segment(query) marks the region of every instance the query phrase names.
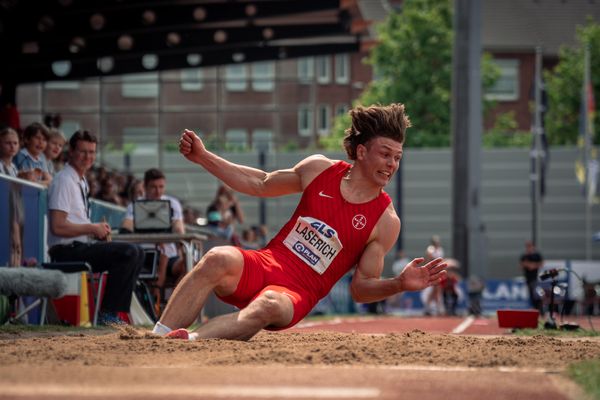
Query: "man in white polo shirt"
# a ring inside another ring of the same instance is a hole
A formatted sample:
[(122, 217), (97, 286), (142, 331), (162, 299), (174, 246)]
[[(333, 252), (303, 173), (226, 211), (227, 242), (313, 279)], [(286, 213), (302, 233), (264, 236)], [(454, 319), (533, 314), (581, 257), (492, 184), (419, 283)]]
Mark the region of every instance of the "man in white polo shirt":
[(132, 295), (138, 275), (144, 261), (144, 250), (137, 245), (121, 242), (107, 242), (111, 228), (106, 222), (92, 223), (89, 217), (89, 204), (88, 200), (89, 190), (85, 175), (95, 162), (97, 139), (94, 135), (86, 131), (76, 131), (69, 141), (69, 161), (61, 171), (55, 175), (49, 188), (48, 197), (49, 220), (50, 230), (48, 236), (49, 255), (54, 262), (83, 261), (89, 263), (95, 272), (108, 271), (109, 274), (99, 316), (99, 323), (104, 324), (124, 323), (118, 316), (118, 312), (129, 312)]

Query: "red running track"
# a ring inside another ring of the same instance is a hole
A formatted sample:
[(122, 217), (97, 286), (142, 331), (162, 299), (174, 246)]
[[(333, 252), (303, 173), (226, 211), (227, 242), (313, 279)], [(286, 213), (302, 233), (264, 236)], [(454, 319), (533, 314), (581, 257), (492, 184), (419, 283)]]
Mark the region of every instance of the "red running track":
[[(385, 334), (390, 333), (402, 333), (417, 330), (434, 333), (450, 333), (472, 335), (500, 335), (513, 333), (510, 328), (502, 328), (498, 326), (498, 320), (494, 317), (418, 317), (408, 316), (404, 317), (398, 316), (346, 316), (323, 320), (308, 319), (301, 322), (290, 331), (302, 332), (327, 331)], [(573, 322), (578, 323), (580, 327), (587, 330), (600, 329), (600, 317), (592, 317), (591, 326), (588, 317), (578, 316), (565, 318), (564, 322)], [(545, 320), (541, 318), (541, 323)], [(557, 321), (560, 326), (561, 321)]]

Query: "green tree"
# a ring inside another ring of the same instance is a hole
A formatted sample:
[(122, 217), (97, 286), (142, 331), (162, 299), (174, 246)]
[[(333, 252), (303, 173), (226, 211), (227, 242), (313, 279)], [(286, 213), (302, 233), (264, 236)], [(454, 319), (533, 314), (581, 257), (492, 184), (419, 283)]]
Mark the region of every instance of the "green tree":
[[(594, 96), (598, 105), (600, 90), (600, 24), (596, 23), (590, 18), (585, 25), (577, 28), (576, 38), (578, 45), (574, 47), (561, 47), (559, 54), (559, 62), (553, 71), (547, 71), (545, 74), (546, 88), (548, 96), (548, 111), (546, 117), (546, 129), (550, 144), (557, 145), (572, 145), (577, 143), (579, 132), (579, 121), (582, 104), (582, 93), (584, 61), (584, 49), (587, 44), (590, 50), (591, 79), (593, 86)], [(594, 143), (599, 143), (600, 135), (600, 113), (596, 112), (594, 123), (595, 130), (594, 135)]]
[[(356, 102), (365, 106), (373, 104), (405, 103), (413, 126), (407, 136), (407, 144), (413, 147), (438, 147), (449, 146), (451, 141), (450, 128), (450, 112), (453, 38), (453, 15), (452, 2), (445, 0), (405, 0), (401, 12), (392, 12), (378, 28), (379, 43), (371, 52), (368, 62), (374, 67), (375, 77)], [(331, 135), (320, 141), (324, 147), (337, 149), (344, 130), (350, 123), (349, 116), (337, 117)], [(492, 65), (490, 57), (486, 55), (482, 62), (482, 76), (484, 88), (491, 85), (498, 76), (498, 70)]]

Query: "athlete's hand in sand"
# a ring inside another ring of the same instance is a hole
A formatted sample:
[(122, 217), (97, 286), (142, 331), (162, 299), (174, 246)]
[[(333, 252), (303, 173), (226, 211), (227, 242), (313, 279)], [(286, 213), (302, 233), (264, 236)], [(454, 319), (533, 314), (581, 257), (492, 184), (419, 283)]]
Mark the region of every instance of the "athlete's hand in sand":
[(206, 151), (207, 151), (202, 141), (195, 133), (196, 132), (186, 129), (182, 133), (179, 143), (179, 150), (182, 155), (187, 159), (195, 163), (200, 164), (203, 156)]
[(419, 265), (424, 262), (424, 258), (416, 258), (406, 265), (406, 266), (396, 279), (401, 280), (401, 286), (403, 291), (417, 291), (436, 284), (439, 284), (442, 278), (446, 276), (447, 273), (445, 269), (448, 265), (443, 258), (437, 258), (424, 265)]

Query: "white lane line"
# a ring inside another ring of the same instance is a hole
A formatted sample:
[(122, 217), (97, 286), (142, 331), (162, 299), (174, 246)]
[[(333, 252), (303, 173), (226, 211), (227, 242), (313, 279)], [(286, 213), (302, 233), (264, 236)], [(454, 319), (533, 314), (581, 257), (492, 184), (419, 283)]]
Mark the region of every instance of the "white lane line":
[(458, 326), (453, 329), (451, 333), (455, 334), (459, 334), (463, 332), (469, 327), (472, 325), (475, 320), (475, 316), (470, 315), (461, 322)]
[(81, 384), (77, 385), (67, 384), (63, 385), (57, 384), (17, 384), (2, 389), (0, 396), (58, 396), (85, 397), (102, 396), (102, 398), (122, 398), (126, 396), (166, 397), (181, 396), (200, 398), (209, 397), (232, 398), (252, 397), (269, 398), (315, 398), (319, 399), (336, 398), (358, 399), (371, 398), (376, 398), (380, 396), (380, 390), (376, 388), (322, 387), (294, 386), (251, 386), (229, 385), (225, 386), (209, 385), (167, 385), (167, 386), (132, 384), (105, 385), (105, 386)]

